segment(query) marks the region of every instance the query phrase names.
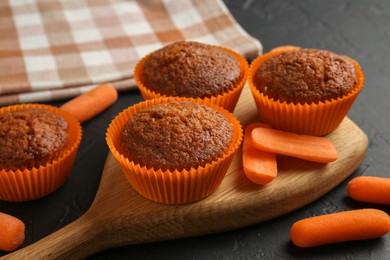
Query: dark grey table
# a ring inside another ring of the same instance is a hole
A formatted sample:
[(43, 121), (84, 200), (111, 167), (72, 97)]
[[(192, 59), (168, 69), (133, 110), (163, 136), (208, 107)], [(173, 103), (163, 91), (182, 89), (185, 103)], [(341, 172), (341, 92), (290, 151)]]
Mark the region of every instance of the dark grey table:
[[(349, 117), (368, 135), (370, 143), (365, 162), (355, 171), (351, 177), (320, 199), (296, 211), (273, 220), (237, 230), (204, 236), (111, 249), (92, 256), (90, 259), (279, 259), (390, 259), (390, 235), (375, 240), (343, 243), (308, 249), (299, 249), (289, 241), (289, 229), (295, 221), (310, 216), (363, 207), (377, 207), (390, 213), (390, 207), (357, 203), (348, 198), (345, 190), (347, 181), (352, 178), (361, 175), (390, 176), (390, 117), (388, 113), (390, 109), (390, 13), (390, 0), (330, 0), (326, 1), (314, 0), (257, 0), (225, 0), (227, 6), (239, 23), (253, 36), (261, 40), (265, 51), (277, 46), (287, 44), (313, 48), (326, 49), (353, 57), (360, 63), (365, 73), (366, 81), (365, 87), (349, 113)], [(84, 213), (92, 202), (98, 186), (108, 149), (104, 140), (105, 131), (113, 116), (123, 109), (143, 99), (137, 90), (121, 94), (119, 101), (102, 114), (85, 124), (83, 140), (70, 178), (62, 188), (50, 196), (33, 202), (23, 203), (14, 203), (0, 202), (0, 210), (19, 217), (26, 222), (27, 234), (24, 246), (32, 243), (70, 223)], [(62, 102), (56, 102), (52, 105), (60, 105)]]

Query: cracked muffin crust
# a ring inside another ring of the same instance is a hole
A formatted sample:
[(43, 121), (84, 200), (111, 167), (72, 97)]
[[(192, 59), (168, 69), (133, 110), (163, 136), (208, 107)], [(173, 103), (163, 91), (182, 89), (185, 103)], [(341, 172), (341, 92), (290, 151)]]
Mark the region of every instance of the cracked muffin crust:
[(42, 109), (27, 109), (0, 115), (0, 167), (7, 170), (14, 170), (18, 169), (22, 170), (26, 168), (38, 167), (42, 164), (56, 158), (60, 152), (66, 145), (68, 137), (67, 129), (68, 125), (67, 121), (61, 116)]
[(234, 88), (240, 79), (241, 75), (240, 63), (233, 55), (215, 46), (202, 43), (186, 41), (182, 41), (168, 45), (152, 53), (145, 62), (142, 74), (142, 79), (146, 87), (158, 93), (169, 96), (175, 96), (201, 98), (214, 96), (221, 94)]
[(325, 102), (327, 100), (336, 99), (349, 93), (356, 84), (356, 74), (353, 63), (347, 58), (329, 51), (313, 49), (302, 49), (304, 48), (282, 53), (267, 60), (258, 68), (254, 77), (254, 83), (257, 87), (261, 91), (270, 98), (284, 102), (298, 104)]
[(124, 126), (120, 135), (120, 143), (127, 158), (132, 161), (143, 166), (151, 167), (155, 169), (170, 170), (181, 170), (185, 169), (196, 168), (219, 158), (227, 151), (233, 135), (233, 130), (231, 125), (227, 119), (218, 111), (204, 105), (189, 101), (171, 101), (173, 102), (164, 103), (145, 108), (136, 113)]

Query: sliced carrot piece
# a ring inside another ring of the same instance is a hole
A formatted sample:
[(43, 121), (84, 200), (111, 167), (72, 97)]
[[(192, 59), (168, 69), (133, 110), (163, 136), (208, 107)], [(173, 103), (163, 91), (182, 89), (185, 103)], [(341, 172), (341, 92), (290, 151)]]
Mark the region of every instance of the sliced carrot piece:
[(269, 152), (290, 156), (310, 161), (322, 163), (328, 163), (337, 160), (337, 152), (334, 146), (330, 140), (323, 137), (319, 137), (306, 135), (301, 135), (289, 132), (279, 131), (281, 130), (263, 128), (259, 127), (252, 130), (252, 137), (253, 145), (258, 149)]
[(243, 149), (243, 153), (242, 157), (243, 161), (243, 168), (244, 172), (248, 179), (257, 184), (263, 185), (271, 182), (277, 175), (277, 168), (276, 155), (273, 153), (266, 152), (255, 148), (252, 143), (252, 138), (251, 134), (252, 130), (259, 127), (263, 127), (270, 128), (268, 125), (260, 123), (252, 123), (246, 127), (244, 136)]
[(290, 231), (290, 239), (296, 246), (303, 247), (310, 247), (317, 246), (339, 242), (358, 240), (363, 240), (376, 238), (387, 234), (390, 230), (390, 217), (386, 212), (376, 209), (361, 209), (357, 210), (352, 210), (319, 216), (303, 219), (293, 224)]
[(348, 183), (347, 188), (347, 192), (349, 196), (355, 200), (363, 202), (383, 204), (390, 205), (390, 178), (370, 176), (360, 176), (353, 179)]

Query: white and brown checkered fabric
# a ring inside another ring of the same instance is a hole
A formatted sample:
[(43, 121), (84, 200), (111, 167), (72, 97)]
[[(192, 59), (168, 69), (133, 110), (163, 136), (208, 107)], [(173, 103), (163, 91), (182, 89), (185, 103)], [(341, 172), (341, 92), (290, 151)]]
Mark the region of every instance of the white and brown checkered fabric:
[(138, 60), (146, 54), (171, 42), (182, 40), (191, 40), (220, 45), (230, 48), (250, 59), (256, 57), (262, 50), (260, 42), (247, 34), (234, 19), (221, 0), (87, 0), (83, 1), (73, 0), (0, 0), (0, 106), (14, 103), (43, 102), (73, 97), (90, 89), (101, 83), (110, 82), (119, 90), (136, 88), (133, 76), (133, 69)]

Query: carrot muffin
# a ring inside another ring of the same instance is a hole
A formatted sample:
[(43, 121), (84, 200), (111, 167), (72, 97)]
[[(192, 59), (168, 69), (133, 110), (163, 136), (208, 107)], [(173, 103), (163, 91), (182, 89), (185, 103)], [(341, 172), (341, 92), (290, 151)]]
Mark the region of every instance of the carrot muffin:
[(145, 85), (150, 89), (156, 92), (169, 96), (198, 97), (203, 98), (217, 95), (234, 88), (240, 78), (240, 64), (234, 56), (227, 52), (211, 45), (195, 42), (186, 42), (184, 41), (171, 44), (151, 54), (145, 63), (142, 76)]
[(280, 46), (255, 59), (251, 64), (248, 77), (248, 83), (254, 98), (259, 116), (266, 123), (277, 129), (303, 134), (322, 136), (330, 133), (338, 127), (348, 112), (364, 85), (364, 75), (360, 66), (354, 59), (325, 50), (307, 49), (291, 46)]
[(135, 81), (141, 93), (145, 100), (164, 97), (189, 97), (210, 100), (211, 102), (223, 107), (231, 112), (233, 111), (246, 81), (248, 73), (248, 62), (243, 56), (227, 48), (197, 42), (185, 41), (172, 43), (147, 55), (139, 61), (135, 68), (134, 73)]
[(349, 93), (356, 83), (356, 74), (353, 63), (348, 59), (342, 56), (329, 51), (312, 49), (297, 49), (299, 50), (289, 51), (273, 57), (265, 61), (262, 65), (256, 72), (254, 79), (254, 84), (264, 93), (270, 98), (284, 102), (298, 104), (296, 103), (306, 104), (316, 103), (339, 98)]
[(144, 109), (136, 113), (124, 126), (120, 137), (120, 141), (127, 157), (136, 163), (157, 169), (168, 170), (180, 170), (201, 167), (220, 157), (225, 153), (232, 138), (232, 127), (228, 120), (219, 112), (213, 109), (203, 105), (188, 101), (175, 101), (152, 106)]
[(82, 131), (80, 123), (70, 114), (56, 107), (42, 104), (18, 104), (0, 108), (0, 200), (11, 201), (29, 201), (44, 197), (55, 191), (63, 185), (67, 179), (72, 168), (82, 136)]
[(68, 125), (66, 120), (61, 116), (46, 110), (40, 109), (28, 109), (26, 110), (16, 111), (5, 114), (0, 114), (0, 168), (16, 170), (17, 169), (23, 170), (25, 168), (30, 169), (33, 167), (37, 167), (44, 162), (49, 162), (56, 157), (66, 144), (67, 140), (67, 129)]
[(225, 109), (208, 100), (178, 97), (164, 97), (156, 99), (147, 100), (129, 107), (116, 116), (107, 129), (106, 140), (111, 152), (131, 185), (139, 194), (150, 200), (167, 204), (180, 204), (193, 202), (204, 198), (212, 194), (221, 183), (242, 141), (243, 132), (241, 124), (234, 115)]

